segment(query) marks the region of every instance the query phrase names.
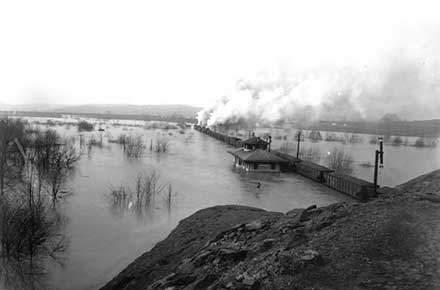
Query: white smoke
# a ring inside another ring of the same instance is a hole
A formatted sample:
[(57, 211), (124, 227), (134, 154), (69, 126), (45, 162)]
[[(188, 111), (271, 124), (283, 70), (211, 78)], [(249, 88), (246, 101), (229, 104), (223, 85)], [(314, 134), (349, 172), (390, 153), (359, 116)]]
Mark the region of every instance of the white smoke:
[(219, 99), (212, 105), (199, 112), (197, 117), (200, 125), (206, 126), (252, 124), (263, 124), (287, 121), (344, 120), (376, 120), (387, 113), (394, 113), (405, 119), (427, 119), (440, 117), (440, 59), (435, 53), (437, 46), (427, 46), (424, 42), (415, 48), (394, 50), (386, 56), (377, 57), (375, 60), (363, 65), (350, 65), (342, 67), (310, 69), (288, 75), (284, 73), (266, 73), (258, 75), (255, 79), (238, 80), (234, 91), (230, 94)]

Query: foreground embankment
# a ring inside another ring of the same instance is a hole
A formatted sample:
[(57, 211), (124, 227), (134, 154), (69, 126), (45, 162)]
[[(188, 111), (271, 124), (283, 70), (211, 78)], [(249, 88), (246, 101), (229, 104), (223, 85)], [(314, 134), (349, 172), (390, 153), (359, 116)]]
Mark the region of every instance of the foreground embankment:
[(201, 210), (180, 222), (176, 229), (163, 241), (137, 259), (102, 289), (134, 290), (141, 289), (342, 289), (440, 289), (440, 171), (436, 171), (405, 183), (389, 191), (376, 200), (363, 204), (340, 203), (320, 208), (295, 209), (285, 214), (238, 206), (219, 206)]

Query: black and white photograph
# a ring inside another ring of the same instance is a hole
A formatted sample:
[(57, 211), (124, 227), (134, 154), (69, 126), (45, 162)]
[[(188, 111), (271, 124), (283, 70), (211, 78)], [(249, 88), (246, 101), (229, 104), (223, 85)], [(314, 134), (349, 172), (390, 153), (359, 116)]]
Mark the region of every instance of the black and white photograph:
[(440, 2), (432, 0), (234, 0), (75, 0), (0, 0), (0, 290), (438, 290), (440, 285)]

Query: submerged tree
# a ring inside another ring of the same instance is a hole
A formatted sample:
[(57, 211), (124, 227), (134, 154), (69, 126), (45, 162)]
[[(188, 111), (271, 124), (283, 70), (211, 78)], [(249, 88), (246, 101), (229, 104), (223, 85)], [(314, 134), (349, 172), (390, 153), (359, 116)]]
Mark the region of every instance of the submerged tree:
[(163, 137), (161, 138), (156, 139), (156, 144), (155, 151), (158, 153), (162, 152), (163, 153), (167, 152), (169, 147), (169, 139)]
[[(26, 280), (19, 289), (26, 289), (24, 285), (30, 284), (32, 289), (36, 289), (36, 281), (32, 272), (37, 266), (39, 260), (51, 257), (59, 261), (59, 255), (66, 249), (66, 241), (63, 231), (65, 217), (60, 214), (52, 201), (56, 200), (55, 195), (43, 190), (50, 186), (50, 175), (56, 176), (58, 180), (56, 187), (57, 192), (62, 186), (63, 176), (72, 167), (79, 157), (75, 152), (72, 143), (65, 141), (53, 130), (42, 131), (33, 129), (28, 130), (25, 123), (19, 120), (1, 120), (0, 125), (0, 175), (2, 182), (0, 198), (0, 259), (5, 259), (9, 264), (26, 265)], [(11, 267), (1, 265), (0, 270), (0, 275), (10, 274)], [(22, 269), (20, 266), (12, 269)], [(17, 282), (17, 279), (8, 281)]]
[(110, 203), (113, 213), (119, 216), (128, 210), (132, 211), (136, 216), (141, 217), (145, 214), (151, 213), (154, 208), (160, 204), (157, 204), (157, 200), (163, 199), (166, 210), (170, 213), (175, 200), (176, 194), (173, 190), (171, 184), (162, 183), (160, 179), (160, 175), (154, 170), (148, 173), (144, 172), (137, 173), (133, 186), (125, 185), (121, 185), (116, 188), (111, 187), (109, 198)]
[(4, 195), (6, 189), (14, 185), (20, 175), (24, 162), (20, 153), (14, 141), (17, 140), (25, 144), (26, 133), (25, 132), (25, 124), (19, 120), (14, 120), (6, 119), (4, 120), (0, 120), (0, 195)]
[(146, 148), (144, 144), (143, 139), (141, 135), (137, 135), (139, 136), (131, 136), (127, 137), (125, 142), (124, 145), (124, 151), (128, 157), (137, 158), (141, 158)]
[(79, 122), (78, 121), (77, 128), (78, 126), (78, 131), (93, 131), (94, 129), (94, 125), (91, 123), (84, 120)]
[(318, 163), (321, 159), (321, 151), (316, 147), (311, 147), (307, 148), (302, 148), (300, 151), (300, 158), (306, 161), (308, 161)]
[(353, 171), (353, 159), (352, 155), (346, 152), (345, 151), (342, 147), (334, 147), (332, 151), (330, 152), (329, 153), (326, 159), (326, 165), (330, 168), (336, 171), (335, 172), (335, 173), (340, 174), (351, 174)]

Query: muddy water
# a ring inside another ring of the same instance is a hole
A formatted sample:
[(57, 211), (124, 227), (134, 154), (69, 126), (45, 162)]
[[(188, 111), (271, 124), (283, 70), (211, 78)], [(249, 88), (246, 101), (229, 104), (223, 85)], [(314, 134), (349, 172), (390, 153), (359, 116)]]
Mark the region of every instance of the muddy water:
[[(415, 177), (432, 171), (440, 168), (440, 145), (432, 148), (428, 147), (419, 148), (411, 145), (416, 141), (417, 137), (400, 137), (404, 140), (408, 142), (409, 146), (396, 146), (392, 145), (392, 136), (391, 140), (385, 143), (384, 148), (384, 166), (379, 171), (379, 175), (378, 180), (380, 185), (395, 186)], [(353, 170), (352, 175), (373, 182), (373, 167), (366, 167), (361, 165), (368, 163), (372, 166), (374, 164), (375, 152), (378, 148), (378, 145), (370, 144), (370, 140), (374, 139), (377, 140), (378, 136), (374, 135), (360, 134), (355, 134), (362, 142), (351, 144), (353, 143), (330, 142), (324, 141), (314, 142), (307, 138), (300, 143), (300, 148), (306, 150), (310, 148), (320, 152), (321, 157), (318, 163), (326, 166), (326, 156), (332, 152), (332, 149), (336, 147), (341, 148), (353, 158), (352, 166)], [(290, 154), (296, 155), (297, 142), (295, 138), (296, 129), (272, 129), (262, 128), (256, 130), (257, 135), (269, 134), (274, 137), (272, 147), (277, 150), (281, 147), (287, 148)], [(333, 134), (339, 137), (349, 136), (353, 135), (336, 132), (321, 132), (322, 137), (325, 138), (327, 134)], [(244, 131), (239, 131), (242, 135), (242, 139), (248, 133)], [(310, 132), (304, 130), (303, 135), (307, 136)]]
[[(75, 128), (53, 127), (63, 134), (75, 137), (77, 147), (83, 154), (67, 186), (73, 194), (60, 203), (60, 207), (69, 219), (64, 230), (69, 240), (63, 267), (47, 261), (45, 282), (54, 289), (97, 289), (123, 269), (138, 256), (152, 247), (159, 241), (166, 237), (181, 219), (202, 208), (220, 204), (238, 204), (258, 207), (275, 211), (287, 211), (293, 208), (308, 206), (312, 204), (324, 205), (340, 201), (352, 201), (350, 198), (294, 174), (247, 174), (236, 171), (232, 164), (232, 157), (226, 152), (227, 148), (223, 143), (189, 128), (182, 134), (177, 130), (148, 130), (138, 127), (112, 126), (104, 123), (103, 147), (81, 148), (79, 144), (79, 134)], [(108, 195), (110, 188), (116, 188), (122, 184), (130, 186), (134, 189), (134, 179), (139, 172), (157, 171), (161, 184), (172, 184), (173, 202), (169, 212), (162, 195), (156, 196), (153, 208), (146, 213), (141, 215), (134, 213), (129, 206), (116, 209), (111, 207)], [(142, 136), (147, 146), (145, 154), (139, 160), (125, 157), (121, 145), (107, 142), (122, 133)], [(150, 152), (148, 147), (152, 138), (157, 140), (158, 136), (169, 139), (169, 152), (165, 153)], [(86, 142), (93, 135), (98, 139), (102, 138), (98, 132), (82, 134)]]

